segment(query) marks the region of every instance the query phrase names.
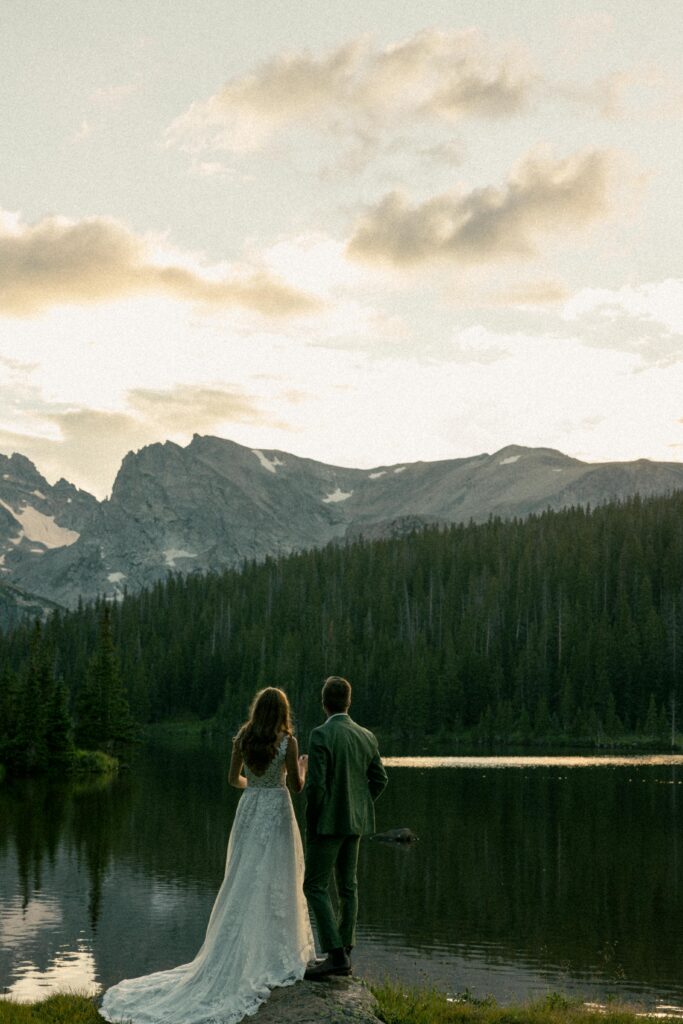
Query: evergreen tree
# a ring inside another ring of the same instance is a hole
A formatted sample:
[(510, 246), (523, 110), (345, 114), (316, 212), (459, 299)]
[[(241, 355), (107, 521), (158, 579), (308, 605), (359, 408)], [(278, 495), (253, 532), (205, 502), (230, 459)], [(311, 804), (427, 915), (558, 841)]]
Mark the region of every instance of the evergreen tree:
[(78, 740), (84, 747), (109, 749), (118, 744), (127, 742), (134, 738), (134, 725), (121, 678), (119, 659), (112, 635), (111, 611), (108, 605), (104, 604), (101, 613), (97, 645), (90, 661), (84, 682), (77, 700)]
[(50, 761), (58, 763), (69, 763), (74, 749), (72, 724), (68, 706), (68, 693), (64, 681), (60, 678), (55, 682), (50, 700), (47, 708), (46, 721), (46, 744)]
[(17, 758), (19, 766), (25, 771), (30, 772), (43, 770), (48, 763), (49, 753), (46, 738), (47, 704), (51, 697), (54, 684), (43, 639), (41, 621), (35, 620), (30, 638), (28, 658), (20, 684), (21, 691), (16, 735)]
[(659, 722), (655, 697), (651, 691), (649, 698), (647, 713), (642, 727), (644, 735), (650, 738), (656, 737), (659, 730)]
[(22, 695), (18, 676), (5, 664), (0, 680), (0, 763), (15, 765), (20, 758), (19, 735), (19, 722), (22, 703)]

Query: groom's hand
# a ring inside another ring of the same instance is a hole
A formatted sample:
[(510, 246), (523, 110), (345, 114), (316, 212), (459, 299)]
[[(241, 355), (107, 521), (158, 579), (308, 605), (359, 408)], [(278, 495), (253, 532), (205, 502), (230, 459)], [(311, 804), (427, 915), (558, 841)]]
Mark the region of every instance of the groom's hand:
[(299, 756), (298, 761), (301, 772), (304, 774), (307, 772), (308, 766), (308, 754), (303, 754)]

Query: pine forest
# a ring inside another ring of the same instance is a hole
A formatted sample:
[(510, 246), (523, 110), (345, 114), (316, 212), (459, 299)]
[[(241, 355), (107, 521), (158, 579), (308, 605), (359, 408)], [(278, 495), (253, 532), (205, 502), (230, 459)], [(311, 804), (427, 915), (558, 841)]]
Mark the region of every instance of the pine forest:
[(343, 674), (353, 683), (353, 716), (378, 733), (386, 753), (453, 753), (473, 745), (492, 747), (546, 743), (600, 746), (636, 742), (668, 748), (680, 744), (681, 661), (683, 653), (683, 492), (669, 496), (546, 513), (525, 519), (427, 529), (401, 538), (333, 545), (214, 574), (172, 575), (144, 592), (52, 614), (45, 621), (20, 624), (0, 636), (0, 761), (11, 770), (34, 771), (69, 757), (75, 747), (115, 752), (142, 734), (145, 724), (184, 717), (208, 721), (230, 734), (245, 717), (252, 695), (267, 684), (287, 691), (301, 736), (321, 720), (319, 689), (327, 674)]

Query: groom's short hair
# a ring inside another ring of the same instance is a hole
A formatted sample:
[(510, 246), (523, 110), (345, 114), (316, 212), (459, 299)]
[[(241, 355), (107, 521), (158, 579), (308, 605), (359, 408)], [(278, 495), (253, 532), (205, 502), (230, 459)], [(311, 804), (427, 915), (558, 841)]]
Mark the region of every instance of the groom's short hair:
[(351, 685), (345, 678), (337, 676), (330, 676), (325, 681), (322, 690), (322, 703), (330, 712), (335, 713), (345, 712), (349, 707), (351, 703)]

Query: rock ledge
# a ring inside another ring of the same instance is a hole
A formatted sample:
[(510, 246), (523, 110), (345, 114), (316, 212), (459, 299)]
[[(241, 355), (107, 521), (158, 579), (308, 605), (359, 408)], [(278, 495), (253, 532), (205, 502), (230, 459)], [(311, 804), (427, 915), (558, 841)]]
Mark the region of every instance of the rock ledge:
[(379, 1018), (375, 1015), (376, 1000), (368, 988), (355, 978), (333, 977), (323, 981), (310, 982), (303, 981), (291, 986), (274, 989), (266, 1003), (262, 1005), (254, 1016), (247, 1019), (255, 1024), (378, 1024)]

